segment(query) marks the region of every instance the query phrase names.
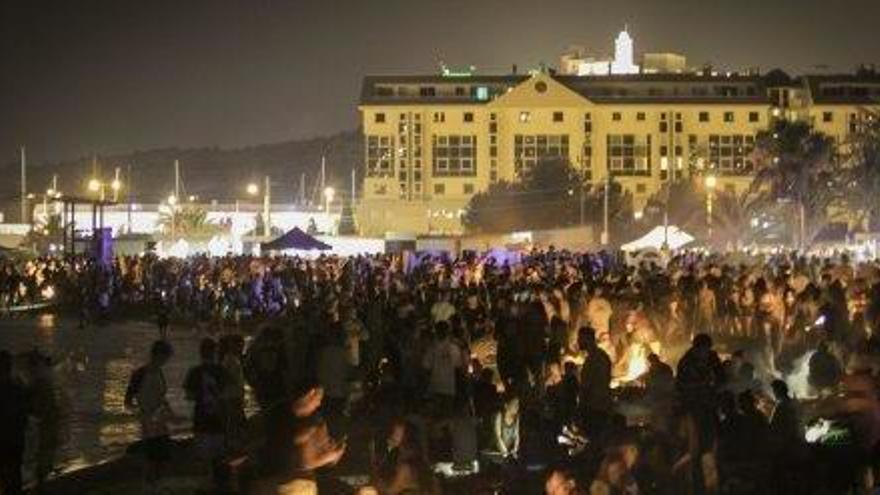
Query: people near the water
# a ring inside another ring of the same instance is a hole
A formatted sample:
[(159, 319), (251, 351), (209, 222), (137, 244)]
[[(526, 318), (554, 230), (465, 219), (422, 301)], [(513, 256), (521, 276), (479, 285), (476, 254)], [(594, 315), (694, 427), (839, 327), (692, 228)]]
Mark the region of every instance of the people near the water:
[(124, 402), (129, 409), (136, 411), (140, 425), (141, 441), (140, 448), (144, 461), (144, 481), (149, 490), (155, 490), (161, 482), (167, 462), (170, 460), (173, 447), (170, 437), (170, 422), (175, 415), (167, 400), (168, 386), (163, 369), (173, 355), (173, 348), (167, 341), (159, 340), (152, 344), (148, 362), (134, 371), (127, 385)]
[[(428, 493), (440, 487), (431, 471), (451, 462), (458, 477), (490, 450), (510, 459), (500, 469), (527, 470), (541, 464), (546, 493), (687, 493), (732, 492), (736, 486), (750, 486), (748, 494), (798, 481), (781, 478), (784, 470), (816, 465), (802, 476), (820, 485), (821, 460), (806, 441), (805, 424), (819, 416), (850, 429), (860, 465), (866, 467), (880, 439), (880, 412), (872, 385), (880, 368), (880, 264), (873, 260), (855, 264), (833, 254), (825, 259), (778, 252), (750, 265), (721, 254), (670, 253), (663, 265), (626, 266), (608, 255), (551, 250), (530, 252), (515, 263), (494, 263), (472, 254), (407, 262), (393, 255), (296, 257), (193, 257), (185, 259), (124, 258), (104, 269), (78, 260), (37, 260), (26, 266), (3, 263), (3, 301), (20, 300), (50, 277), (62, 298), (110, 319), (153, 303), (150, 296), (164, 292), (167, 306), (154, 310), (161, 337), (170, 322), (203, 320), (206, 333), (233, 326), (236, 335), (202, 343), (200, 364), (192, 369), (182, 387), (194, 405), (193, 431), (204, 456), (201, 466), (217, 466), (229, 452), (247, 460), (241, 468), (273, 486), (276, 493), (316, 489), (322, 480), (316, 469), (363, 457), (360, 429), (389, 417), (405, 418), (374, 452), (370, 485), (378, 493)], [(156, 342), (150, 362), (132, 375), (125, 400), (141, 421), (147, 481), (154, 484), (175, 445), (168, 440), (169, 394), (162, 369), (171, 354), (170, 344)], [(12, 417), (31, 416), (46, 442), (33, 450), (44, 453), (38, 472), (48, 477), (62, 435), (50, 364), (35, 362), (26, 382), (27, 408), (3, 410)], [(15, 464), (16, 441), (12, 441), (3, 466)], [(7, 395), (20, 393), (1, 376)], [(578, 449), (564, 443), (579, 437)], [(245, 406), (256, 415), (247, 422)]]
[(23, 466), (28, 418), (32, 411), (31, 399), (29, 391), (13, 374), (13, 355), (4, 349), (0, 354), (0, 493), (14, 495), (23, 494)]
[(199, 345), (200, 363), (188, 370), (183, 385), (186, 399), (193, 403), (192, 419), (196, 456), (202, 461), (206, 478), (211, 479), (226, 451), (227, 413), (225, 409), (226, 404), (224, 393), (229, 380), (225, 368), (217, 362), (217, 342), (211, 338), (204, 338)]

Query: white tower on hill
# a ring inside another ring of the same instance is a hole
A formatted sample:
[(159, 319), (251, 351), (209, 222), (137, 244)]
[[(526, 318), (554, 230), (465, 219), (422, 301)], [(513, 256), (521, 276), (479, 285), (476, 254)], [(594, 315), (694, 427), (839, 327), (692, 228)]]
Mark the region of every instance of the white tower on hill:
[(626, 28), (620, 33), (616, 39), (615, 44), (615, 56), (611, 66), (611, 74), (635, 74), (639, 72), (639, 67), (633, 63), (634, 58), (633, 41)]

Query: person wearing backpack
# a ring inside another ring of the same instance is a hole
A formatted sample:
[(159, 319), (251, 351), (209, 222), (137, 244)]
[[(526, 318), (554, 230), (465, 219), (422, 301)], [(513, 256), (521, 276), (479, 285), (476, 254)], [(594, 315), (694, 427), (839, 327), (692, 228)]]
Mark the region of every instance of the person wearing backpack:
[(144, 482), (151, 489), (155, 489), (161, 480), (162, 469), (170, 457), (171, 444), (168, 423), (173, 414), (167, 400), (167, 383), (162, 369), (173, 355), (173, 348), (167, 341), (159, 340), (152, 345), (149, 362), (135, 371), (130, 378), (125, 395), (125, 404), (127, 408), (137, 411), (140, 423), (142, 440), (140, 444), (145, 459)]

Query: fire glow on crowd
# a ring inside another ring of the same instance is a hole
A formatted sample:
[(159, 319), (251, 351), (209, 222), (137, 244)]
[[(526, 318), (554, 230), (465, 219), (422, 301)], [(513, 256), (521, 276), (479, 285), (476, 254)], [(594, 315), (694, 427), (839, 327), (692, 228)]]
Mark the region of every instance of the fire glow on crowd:
[[(466, 480), (468, 493), (480, 493), (480, 482), (508, 493), (531, 473), (547, 493), (835, 493), (838, 487), (869, 486), (880, 430), (880, 410), (874, 386), (880, 355), (880, 262), (853, 262), (845, 256), (817, 258), (788, 253), (750, 259), (686, 252), (673, 256), (663, 268), (651, 262), (629, 267), (605, 253), (575, 253), (552, 250), (527, 254), (512, 264), (489, 257), (408, 259), (391, 255), (356, 257), (195, 257), (184, 259), (118, 258), (107, 267), (82, 259), (43, 259), (1, 265), (3, 307), (35, 300), (46, 293), (80, 310), (84, 325), (144, 307), (167, 319), (219, 334), (252, 320), (258, 330), (241, 357), (243, 374), (270, 426), (258, 448), (235, 447), (222, 454), (251, 469), (255, 486), (288, 473), (313, 483), (317, 467), (340, 463), (355, 449), (370, 460), (366, 485), (379, 493), (431, 493)], [(376, 419), (365, 444), (344, 443), (355, 414)], [(279, 423), (271, 411), (291, 402), (309, 411)], [(302, 431), (295, 446), (272, 441), (280, 431)], [(824, 441), (832, 435), (841, 446), (828, 451)]]

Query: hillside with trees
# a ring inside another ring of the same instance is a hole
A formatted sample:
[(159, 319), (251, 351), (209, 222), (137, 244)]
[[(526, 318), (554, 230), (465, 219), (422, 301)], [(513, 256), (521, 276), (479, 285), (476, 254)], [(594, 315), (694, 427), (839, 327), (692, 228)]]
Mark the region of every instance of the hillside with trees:
[[(87, 156), (56, 163), (28, 163), (28, 191), (41, 195), (51, 182), (52, 174), (59, 174), (59, 190), (66, 194), (86, 195), (86, 183), (92, 174), (94, 160), (103, 180), (112, 180), (115, 167), (120, 166), (123, 174), (131, 167), (132, 197), (135, 202), (158, 202), (174, 189), (174, 160), (179, 160), (185, 195), (197, 195), (200, 201), (232, 202), (237, 198), (246, 199), (245, 186), (250, 182), (262, 183), (264, 176), (271, 176), (273, 202), (293, 202), (299, 195), (301, 174), (306, 174), (306, 194), (317, 192), (316, 186), (319, 175), (322, 154), (326, 159), (327, 183), (336, 186), (339, 195), (344, 196), (350, 191), (351, 169), (361, 166), (363, 154), (362, 135), (357, 129), (331, 136), (230, 149), (216, 147), (202, 148), (167, 148), (132, 152), (127, 154)], [(13, 159), (4, 160), (0, 173), (9, 180), (0, 181), (0, 208), (6, 215), (7, 221), (17, 221), (19, 214), (19, 163)], [(363, 175), (358, 171), (358, 181)]]

